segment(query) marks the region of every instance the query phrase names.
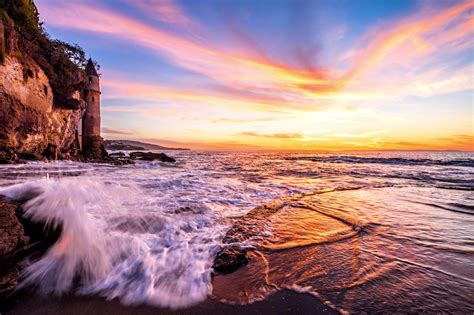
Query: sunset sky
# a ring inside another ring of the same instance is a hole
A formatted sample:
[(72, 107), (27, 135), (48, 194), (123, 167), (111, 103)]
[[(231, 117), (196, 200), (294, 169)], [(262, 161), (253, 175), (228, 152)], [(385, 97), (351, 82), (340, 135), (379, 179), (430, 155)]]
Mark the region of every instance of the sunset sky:
[(52, 37), (79, 44), (101, 67), (103, 137), (107, 139), (132, 139), (196, 149), (223, 150), (283, 149), (288, 150), (441, 149), (474, 150), (473, 86), (474, 82), (474, 1), (357, 1), (201, 0), (98, 0), (90, 1), (36, 0), (40, 15)]

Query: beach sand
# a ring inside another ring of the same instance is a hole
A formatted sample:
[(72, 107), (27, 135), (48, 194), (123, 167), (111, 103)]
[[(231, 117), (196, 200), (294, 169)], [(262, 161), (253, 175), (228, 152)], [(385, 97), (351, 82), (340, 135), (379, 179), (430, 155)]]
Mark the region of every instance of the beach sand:
[(337, 312), (329, 308), (310, 294), (302, 294), (287, 290), (283, 290), (270, 295), (265, 300), (246, 305), (235, 305), (225, 304), (213, 298), (207, 300), (189, 308), (174, 311), (155, 307), (147, 305), (133, 306), (126, 306), (122, 304), (117, 300), (108, 301), (100, 297), (65, 296), (61, 297), (49, 297), (29, 296), (25, 293), (18, 294), (14, 296), (6, 303), (0, 307), (0, 314), (34, 315), (51, 314), (136, 314), (142, 315), (147, 314), (260, 314), (338, 314)]

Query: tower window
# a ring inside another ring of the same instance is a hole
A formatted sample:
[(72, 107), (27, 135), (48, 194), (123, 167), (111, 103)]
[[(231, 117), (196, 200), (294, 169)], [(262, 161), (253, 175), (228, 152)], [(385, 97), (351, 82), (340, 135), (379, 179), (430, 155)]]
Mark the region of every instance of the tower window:
[(92, 102), (96, 101), (95, 100), (93, 96), (92, 98)]

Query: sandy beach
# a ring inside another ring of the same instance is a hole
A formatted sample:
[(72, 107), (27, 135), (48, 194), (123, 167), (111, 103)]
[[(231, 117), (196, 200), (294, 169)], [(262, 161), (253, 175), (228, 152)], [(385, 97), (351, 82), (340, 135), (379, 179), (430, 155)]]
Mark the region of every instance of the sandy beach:
[(109, 301), (99, 297), (89, 297), (65, 296), (60, 298), (56, 297), (34, 297), (22, 295), (13, 296), (5, 305), (0, 307), (1, 314), (24, 315), (88, 314), (92, 315), (99, 314), (135, 314), (139, 315), (156, 314), (260, 314), (339, 314), (325, 305), (314, 297), (309, 294), (302, 294), (287, 290), (284, 290), (268, 296), (265, 300), (248, 305), (232, 305), (223, 303), (211, 298), (194, 306), (184, 309), (174, 310), (159, 308), (147, 305), (133, 306), (126, 306), (122, 304), (117, 300), (113, 300)]

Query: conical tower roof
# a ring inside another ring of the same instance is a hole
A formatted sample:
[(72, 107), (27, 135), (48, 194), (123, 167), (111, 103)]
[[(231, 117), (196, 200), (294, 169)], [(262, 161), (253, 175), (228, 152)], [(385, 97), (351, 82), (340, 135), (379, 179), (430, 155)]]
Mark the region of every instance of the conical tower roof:
[(98, 77), (98, 73), (97, 72), (94, 64), (91, 58), (89, 58), (89, 59), (86, 66), (85, 70), (87, 75), (90, 76), (94, 76)]

